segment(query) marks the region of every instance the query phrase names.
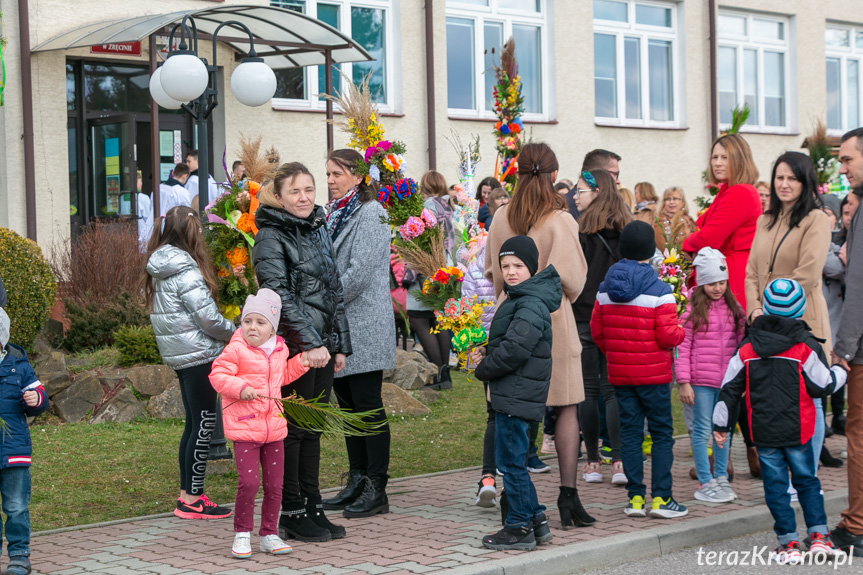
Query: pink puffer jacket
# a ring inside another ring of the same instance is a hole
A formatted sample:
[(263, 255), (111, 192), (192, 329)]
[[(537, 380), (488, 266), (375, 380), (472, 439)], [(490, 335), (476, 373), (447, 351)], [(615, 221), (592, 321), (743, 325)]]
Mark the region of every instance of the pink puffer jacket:
[(726, 302), (721, 299), (712, 303), (708, 315), (708, 326), (702, 325), (697, 333), (693, 333), (692, 322), (688, 320), (691, 310), (689, 306), (681, 319), (684, 323), (685, 338), (678, 348), (678, 356), (674, 363), (677, 382), (714, 387), (720, 387), (728, 365), (744, 335), (743, 321), (736, 325)]
[(287, 424), (280, 407), (275, 400), (262, 397), (249, 401), (240, 400), (240, 393), (247, 386), (253, 387), (259, 395), (271, 398), (281, 398), (281, 386), (291, 383), (309, 370), (301, 364), (301, 353), (288, 360), (289, 351), (283, 339), (278, 335), (275, 349), (268, 358), (263, 350), (248, 345), (242, 337), (241, 329), (237, 329), (221, 354), (214, 362), (209, 378), (214, 389), (221, 395), (225, 436), (234, 441), (241, 441), (266, 443), (283, 440), (287, 434)]

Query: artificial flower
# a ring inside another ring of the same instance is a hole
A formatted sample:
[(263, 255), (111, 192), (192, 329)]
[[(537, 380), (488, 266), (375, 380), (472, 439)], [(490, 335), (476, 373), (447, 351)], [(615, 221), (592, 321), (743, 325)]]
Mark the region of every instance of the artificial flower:
[(249, 255), (247, 249), (242, 246), (238, 246), (229, 250), (228, 249), (225, 255), (227, 260), (232, 266), (245, 265), (249, 262)]
[(425, 229), (425, 225), (422, 219), (411, 215), (404, 224), (399, 229), (399, 233), (404, 240), (408, 241), (420, 236)]
[(437, 220), (434, 214), (431, 210), (424, 208), (421, 213), (421, 219), (425, 222), (426, 226), (431, 227), (437, 225)]
[(372, 180), (376, 181), (380, 181), (381, 174), (380, 169), (376, 164), (371, 164), (369, 167), (369, 171), (368, 175)]
[(254, 223), (254, 219), (252, 215), (248, 213), (242, 213), (236, 223), (237, 229), (245, 233), (251, 232)]
[(241, 314), (241, 310), (237, 305), (230, 304), (226, 306), (225, 305), (225, 309), (222, 315), (231, 322), (235, 318)]

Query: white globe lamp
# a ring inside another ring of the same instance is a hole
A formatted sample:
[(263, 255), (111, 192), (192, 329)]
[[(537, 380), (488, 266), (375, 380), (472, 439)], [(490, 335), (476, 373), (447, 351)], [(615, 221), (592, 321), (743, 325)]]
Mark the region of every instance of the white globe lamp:
[(209, 77), (207, 68), (202, 60), (189, 51), (178, 51), (171, 54), (161, 69), (161, 83), (165, 93), (174, 100), (182, 102), (188, 102), (196, 99), (203, 94), (208, 85)]
[(231, 76), (231, 89), (236, 98), (243, 104), (251, 107), (260, 106), (270, 101), (275, 94), (277, 82), (273, 70), (260, 58), (244, 58)]
[(152, 99), (162, 108), (175, 110), (181, 108), (183, 102), (178, 101), (171, 98), (165, 93), (161, 83), (161, 74), (162, 68), (158, 67), (151, 77), (149, 83), (149, 88)]

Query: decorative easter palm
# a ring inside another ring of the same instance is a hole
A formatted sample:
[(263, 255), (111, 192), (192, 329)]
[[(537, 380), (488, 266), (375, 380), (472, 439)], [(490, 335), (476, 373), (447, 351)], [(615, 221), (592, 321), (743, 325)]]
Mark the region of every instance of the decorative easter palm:
[(517, 177), (517, 158), (523, 142), (523, 124), (521, 118), (524, 109), (520, 78), (514, 51), (514, 40), (512, 36), (504, 45), (500, 58), (500, 64), (494, 67), (497, 82), (493, 92), (495, 113), (499, 116), (493, 131), (497, 140), (496, 148), (498, 152), (495, 168), (495, 176), (510, 193), (514, 190)]

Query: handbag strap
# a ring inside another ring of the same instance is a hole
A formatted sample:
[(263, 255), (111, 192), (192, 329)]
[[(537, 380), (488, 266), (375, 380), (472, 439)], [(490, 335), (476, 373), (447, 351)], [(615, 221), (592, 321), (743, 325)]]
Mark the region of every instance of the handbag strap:
[(604, 246), (607, 251), (611, 255), (615, 262), (619, 261), (619, 259), (614, 253), (612, 249), (604, 237), (598, 232), (596, 235)]
[(774, 252), (772, 257), (768, 272), (768, 277), (769, 279), (772, 275), (776, 258), (779, 250), (782, 244), (793, 229), (790, 226), (789, 228), (785, 233), (781, 239)]

